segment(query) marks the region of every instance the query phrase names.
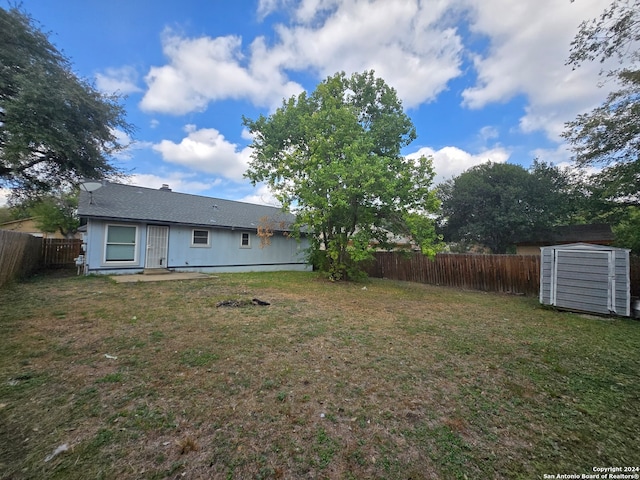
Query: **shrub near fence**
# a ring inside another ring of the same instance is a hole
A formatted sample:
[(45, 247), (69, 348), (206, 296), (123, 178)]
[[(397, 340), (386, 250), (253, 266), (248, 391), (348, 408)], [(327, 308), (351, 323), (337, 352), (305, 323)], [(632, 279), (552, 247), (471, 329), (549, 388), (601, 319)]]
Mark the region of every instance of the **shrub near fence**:
[(42, 239), (28, 234), (2, 230), (0, 230), (0, 287), (16, 278), (25, 277), (41, 266), (42, 250)]
[(533, 255), (491, 255), (469, 254), (437, 254), (434, 260), (418, 253), (408, 255), (397, 252), (377, 252), (375, 262), (366, 270), (369, 276), (437, 285), (449, 286), (477, 290), (530, 295), (538, 295), (540, 278), (540, 257)]

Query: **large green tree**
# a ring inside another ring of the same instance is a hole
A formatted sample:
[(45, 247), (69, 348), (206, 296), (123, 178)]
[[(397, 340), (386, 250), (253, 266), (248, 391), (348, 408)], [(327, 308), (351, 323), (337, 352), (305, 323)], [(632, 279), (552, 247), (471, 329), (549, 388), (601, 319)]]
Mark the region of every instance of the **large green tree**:
[(253, 183), (266, 182), (285, 208), (295, 208), (297, 215), (297, 228), (305, 226), (313, 242), (312, 251), (321, 267), (335, 279), (352, 276), (359, 272), (358, 263), (371, 257), (372, 245), (389, 248), (397, 243), (399, 237), (412, 239), (425, 253), (434, 253), (438, 242), (433, 221), (426, 215), (437, 210), (438, 202), (430, 187), (434, 174), (430, 158), (410, 160), (402, 156), (401, 150), (416, 138), (415, 129), (410, 119), (404, 112), (395, 90), (370, 71), (350, 76), (340, 73), (326, 79), (311, 94), (303, 93), (286, 101), (275, 113), (252, 120), (244, 117), (244, 124), (254, 137), (252, 159), (246, 175)]
[(530, 171), (518, 165), (489, 162), (473, 167), (441, 185), (438, 194), (442, 202), (442, 210), (439, 224), (446, 241), (457, 242), (468, 245), (479, 244), (490, 248), (493, 253), (507, 253), (517, 240), (525, 238), (542, 229), (556, 224), (563, 223), (574, 214), (573, 201), (573, 189), (569, 176), (557, 167), (536, 161)]
[(613, 62), (617, 67), (602, 71), (603, 77), (609, 82), (614, 82), (618, 88), (608, 95), (604, 103), (590, 112), (578, 115), (576, 119), (566, 124), (564, 136), (572, 147), (577, 165), (581, 167), (603, 167), (602, 173), (594, 178), (600, 194), (611, 201), (640, 206), (640, 69), (638, 65), (640, 61), (640, 0), (614, 0), (599, 18), (583, 22), (571, 45), (571, 49), (568, 63), (576, 69), (586, 61)]
[(58, 232), (63, 236), (67, 238), (72, 238), (78, 230), (80, 223), (77, 213), (78, 201), (78, 191), (71, 193), (65, 193), (45, 195), (39, 198), (28, 207), (29, 215), (35, 218), (36, 226), (42, 231), (48, 233), (53, 233)]
[(623, 208), (618, 221), (612, 228), (615, 236), (615, 245), (617, 246), (631, 249), (633, 254), (640, 255), (640, 207), (636, 206), (627, 206)]
[(131, 134), (132, 128), (125, 120), (125, 113), (116, 96), (107, 96), (96, 90), (91, 84), (75, 75), (69, 62), (48, 39), (48, 35), (39, 30), (34, 19), (16, 7), (7, 10), (0, 8), (0, 186), (28, 193), (45, 192), (78, 182), (82, 177), (101, 178), (118, 172), (111, 162), (109, 155), (122, 148), (117, 139), (117, 129)]

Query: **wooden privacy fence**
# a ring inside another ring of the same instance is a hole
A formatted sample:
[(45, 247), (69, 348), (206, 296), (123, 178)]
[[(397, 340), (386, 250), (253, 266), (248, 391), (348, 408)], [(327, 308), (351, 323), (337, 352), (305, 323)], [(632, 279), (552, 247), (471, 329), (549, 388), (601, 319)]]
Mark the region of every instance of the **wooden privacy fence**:
[(375, 261), (367, 270), (368, 276), (477, 290), (530, 295), (538, 295), (540, 278), (540, 257), (535, 255), (491, 255), (469, 254), (438, 254), (433, 260), (419, 253), (405, 254), (397, 252), (377, 252)]
[[(383, 278), (487, 291), (532, 295), (539, 295), (540, 257), (535, 255), (491, 255), (469, 254), (439, 254), (432, 260), (418, 253), (408, 255), (396, 252), (377, 252), (375, 260), (366, 270), (370, 277)], [(630, 291), (632, 297), (640, 297), (640, 256), (630, 256)]]
[(42, 240), (42, 266), (46, 268), (55, 267), (62, 267), (76, 264), (75, 260), (82, 252), (81, 248), (82, 244), (82, 240), (78, 239), (57, 239), (47, 238)]
[(0, 287), (13, 279), (25, 277), (39, 269), (46, 268), (56, 268), (70, 266), (75, 264), (75, 260), (82, 252), (82, 239), (55, 239), (35, 237), (29, 234), (0, 230)]
[(1, 286), (16, 278), (25, 277), (41, 266), (42, 246), (42, 239), (28, 234), (2, 230), (0, 230), (0, 286)]

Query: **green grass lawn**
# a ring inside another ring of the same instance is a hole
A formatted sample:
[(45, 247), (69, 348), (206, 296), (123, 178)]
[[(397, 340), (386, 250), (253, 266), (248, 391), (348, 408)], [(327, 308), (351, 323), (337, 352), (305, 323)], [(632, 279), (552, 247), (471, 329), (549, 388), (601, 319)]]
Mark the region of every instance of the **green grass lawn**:
[[(640, 322), (628, 319), (592, 317), (541, 308), (536, 299), (490, 294), (382, 280), (361, 284), (331, 283), (312, 273), (221, 274), (204, 280), (117, 284), (106, 278), (44, 276), (0, 289), (0, 479), (207, 479), (328, 478), (332, 479), (511, 478), (533, 479), (558, 474), (593, 474), (593, 467), (640, 466)], [(222, 300), (240, 300), (241, 308), (215, 307)], [(254, 297), (270, 302), (270, 306), (246, 305)], [(68, 449), (52, 457), (53, 451), (64, 444)]]

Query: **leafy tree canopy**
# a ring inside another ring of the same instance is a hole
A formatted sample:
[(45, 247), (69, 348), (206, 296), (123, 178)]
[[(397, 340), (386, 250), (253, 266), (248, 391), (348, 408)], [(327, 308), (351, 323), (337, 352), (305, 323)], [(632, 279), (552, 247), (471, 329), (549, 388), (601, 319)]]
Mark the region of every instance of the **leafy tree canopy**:
[(616, 246), (627, 248), (631, 249), (635, 255), (640, 255), (640, 207), (634, 206), (626, 206), (623, 211), (619, 222), (612, 228), (615, 236), (615, 242)]
[(0, 186), (24, 192), (46, 192), (76, 183), (83, 177), (100, 178), (119, 172), (110, 162), (108, 155), (124, 147), (117, 142), (116, 129), (131, 133), (132, 128), (125, 120), (125, 113), (116, 96), (107, 96), (99, 92), (90, 84), (73, 73), (70, 63), (49, 40), (47, 35), (39, 30), (31, 17), (15, 7), (8, 10), (0, 9), (0, 120)]
[(623, 63), (628, 60), (636, 61), (640, 59), (640, 54), (637, 49), (640, 38), (640, 3), (636, 0), (613, 0), (610, 6), (596, 19), (584, 21), (580, 24), (578, 32), (571, 43), (568, 63), (577, 67), (585, 61), (597, 61), (603, 63), (610, 58), (616, 59)]
[(610, 58), (618, 60), (619, 67), (606, 72), (606, 76), (615, 81), (619, 88), (610, 94), (602, 105), (568, 123), (563, 134), (573, 149), (578, 167), (599, 166), (605, 167), (598, 181), (602, 192), (612, 201), (638, 205), (640, 201), (640, 70), (638, 66), (640, 59), (640, 0), (614, 0), (599, 18), (583, 22), (572, 44), (568, 63), (576, 68), (586, 61), (604, 62)]
[(319, 84), (314, 92), (290, 98), (272, 115), (252, 120), (244, 117), (244, 124), (254, 137), (252, 160), (245, 175), (254, 183), (266, 182), (285, 208), (295, 207), (298, 218), (297, 228), (307, 227), (313, 242), (312, 253), (326, 271), (335, 279), (357, 275), (359, 262), (369, 259), (373, 243), (388, 249), (397, 242), (397, 236), (411, 238), (426, 253), (434, 253), (438, 243), (433, 222), (426, 215), (437, 210), (438, 202), (430, 187), (434, 175), (431, 159), (424, 157), (410, 161), (401, 155), (401, 150), (416, 138), (415, 128), (403, 109), (395, 91), (371, 71), (347, 77), (344, 73), (338, 73)]
[(446, 240), (471, 244), (479, 244), (490, 248), (493, 253), (506, 253), (516, 241), (527, 237), (541, 229), (565, 222), (574, 212), (573, 194), (574, 190), (569, 175), (555, 166), (535, 161), (530, 172), (518, 165), (497, 163), (490, 162), (473, 167), (440, 186), (438, 195), (442, 202), (442, 210), (440, 224)]
[(0, 207), (0, 224), (11, 221), (14, 219), (11, 211), (8, 207)]
[(78, 198), (78, 192), (73, 193), (64, 193), (57, 195), (47, 195), (40, 198), (29, 206), (28, 210), (31, 216), (35, 218), (36, 225), (41, 231), (49, 233), (58, 232), (65, 237), (72, 238), (80, 226), (80, 222), (77, 216)]

